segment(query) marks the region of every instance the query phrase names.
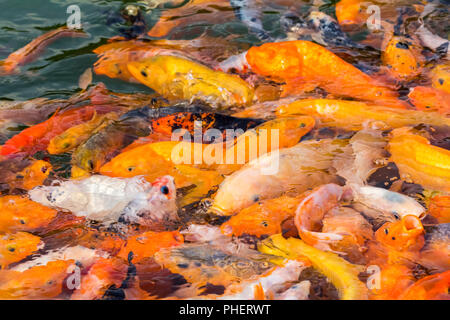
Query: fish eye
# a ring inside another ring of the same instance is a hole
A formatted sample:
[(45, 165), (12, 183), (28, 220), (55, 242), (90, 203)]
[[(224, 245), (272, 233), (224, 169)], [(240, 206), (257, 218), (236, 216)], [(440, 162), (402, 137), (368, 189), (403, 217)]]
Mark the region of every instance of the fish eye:
[(265, 221), (264, 220), (261, 224), (265, 227), (268, 227), (268, 223)]
[(161, 193), (165, 195), (169, 194), (169, 189), (168, 187), (164, 185), (164, 187), (163, 185), (160, 189)]
[(389, 232), (389, 230), (388, 229), (384, 229), (385, 234), (387, 235)]
[(145, 77), (147, 77), (148, 76), (145, 70), (141, 70), (141, 74)]
[(128, 172), (131, 172), (136, 168), (132, 166), (127, 168)]

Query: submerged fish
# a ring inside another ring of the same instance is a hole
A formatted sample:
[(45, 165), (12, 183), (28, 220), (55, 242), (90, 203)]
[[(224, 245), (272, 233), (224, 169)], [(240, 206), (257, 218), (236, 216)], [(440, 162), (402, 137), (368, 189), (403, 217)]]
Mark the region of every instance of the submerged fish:
[(278, 197), (287, 192), (301, 193), (309, 189), (320, 185), (338, 181), (335, 173), (330, 170), (333, 158), (336, 154), (341, 152), (348, 141), (325, 139), (320, 141), (305, 141), (294, 146), (269, 153), (253, 160), (231, 175), (225, 178), (224, 182), (221, 184), (213, 202), (212, 211), (221, 215), (231, 215), (261, 200)]
[(85, 37), (86, 35), (83, 31), (75, 29), (71, 29), (65, 26), (56, 29), (48, 32), (40, 36), (32, 41), (22, 48), (9, 55), (0, 65), (0, 70), (2, 69), (6, 74), (10, 74), (15, 72), (19, 66), (30, 62), (34, 60), (39, 53), (47, 46), (52, 42), (60, 38), (65, 37)]
[(109, 113), (99, 117), (96, 113), (88, 122), (77, 125), (70, 128), (65, 131), (61, 134), (53, 138), (49, 143), (47, 150), (51, 154), (57, 154), (67, 152), (75, 148), (82, 143), (88, 139), (94, 132), (99, 130), (113, 121), (117, 119), (118, 116), (114, 113)]
[(0, 216), (0, 232), (30, 231), (48, 225), (53, 218), (55, 218), (57, 211), (32, 201), (25, 197), (14, 195), (0, 197), (0, 209), (2, 213)]
[(450, 271), (446, 271), (444, 272), (424, 277), (409, 287), (399, 298), (403, 300), (449, 300), (450, 298), (449, 292), (450, 282)]
[(419, 184), (426, 188), (433, 190), (448, 192), (450, 191), (450, 151), (436, 146), (431, 145), (428, 139), (412, 132), (410, 128), (399, 128), (391, 132), (391, 138), (388, 146), (388, 150), (391, 154), (391, 160), (396, 164), (399, 169), (401, 177)]
[(13, 263), (18, 262), (29, 256), (43, 247), (42, 245), (41, 238), (26, 232), (18, 232), (12, 234), (0, 235), (0, 269), (4, 269)]
[(450, 196), (439, 195), (431, 198), (428, 207), (428, 213), (437, 219), (439, 223), (450, 223)]
[(172, 177), (166, 176), (156, 180), (151, 184), (144, 180), (142, 176), (127, 179), (113, 178), (97, 175), (85, 179), (60, 182), (60, 186), (43, 186), (35, 188), (29, 191), (30, 198), (34, 201), (59, 210), (69, 211), (78, 216), (107, 223), (122, 221), (126, 223), (137, 223), (150, 226), (154, 221), (168, 221), (177, 219), (175, 199), (175, 188)]
[(368, 290), (365, 284), (359, 280), (358, 275), (360, 271), (359, 267), (348, 262), (334, 253), (322, 251), (306, 244), (301, 240), (293, 238), (285, 239), (281, 234), (277, 234), (263, 241), (258, 247), (260, 251), (267, 254), (276, 255), (290, 259), (298, 259), (302, 257), (306, 257), (310, 261), (314, 268), (326, 276), (339, 291), (340, 299), (345, 300), (368, 299)]
[(450, 119), (438, 114), (439, 113), (408, 110), (379, 105), (371, 105), (363, 102), (328, 99), (304, 99), (289, 104), (279, 106), (277, 112), (279, 116), (305, 115), (316, 116), (326, 124), (340, 127), (352, 130), (360, 130), (366, 125), (372, 124), (376, 127), (380, 127), (396, 128), (409, 125), (415, 125), (423, 123), (439, 126), (440, 125), (450, 125)]
[(429, 87), (417, 86), (412, 89), (408, 95), (409, 98), (414, 105), (418, 110), (427, 111), (435, 111), (447, 116), (450, 115), (450, 94), (442, 90)]
[(231, 283), (244, 281), (250, 279), (255, 276), (263, 274), (270, 269), (273, 268), (273, 264), (268, 261), (266, 256), (255, 252), (253, 256), (243, 256), (235, 255), (225, 252), (219, 247), (215, 247), (208, 244), (186, 244), (180, 246), (164, 249), (155, 254), (155, 259), (160, 265), (174, 273), (180, 273), (189, 282), (198, 287), (208, 284), (228, 286)]

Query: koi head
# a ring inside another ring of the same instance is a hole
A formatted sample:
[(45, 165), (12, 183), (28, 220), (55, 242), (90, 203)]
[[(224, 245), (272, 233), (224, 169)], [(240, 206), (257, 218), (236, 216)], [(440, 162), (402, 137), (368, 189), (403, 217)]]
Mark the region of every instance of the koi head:
[(420, 250), (424, 244), (424, 228), (419, 218), (413, 215), (406, 215), (399, 221), (386, 223), (376, 231), (375, 236), (377, 241), (390, 248), (400, 251), (409, 251)]

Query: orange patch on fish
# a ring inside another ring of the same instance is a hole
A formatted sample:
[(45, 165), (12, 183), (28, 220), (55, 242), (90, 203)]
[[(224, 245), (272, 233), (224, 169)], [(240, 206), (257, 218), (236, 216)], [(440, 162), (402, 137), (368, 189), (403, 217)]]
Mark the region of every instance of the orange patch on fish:
[(0, 268), (3, 269), (9, 265), (16, 262), (20, 261), (38, 250), (40, 246), (41, 242), (40, 238), (29, 233), (23, 232), (16, 232), (18, 233), (4, 235), (0, 235)]
[(429, 111), (435, 111), (448, 116), (450, 113), (450, 94), (442, 90), (431, 87), (424, 87), (418, 86), (411, 90), (408, 96), (411, 101), (418, 110)]
[(166, 248), (179, 245), (184, 243), (184, 238), (178, 231), (156, 232), (149, 231), (132, 237), (128, 238), (126, 243), (119, 252), (117, 256), (127, 260), (131, 251), (133, 254), (133, 263), (137, 263), (143, 260), (143, 259), (151, 257), (162, 248)]
[(47, 225), (54, 219), (57, 214), (57, 211), (32, 201), (25, 197), (14, 195), (0, 197), (0, 232), (25, 231), (33, 230)]

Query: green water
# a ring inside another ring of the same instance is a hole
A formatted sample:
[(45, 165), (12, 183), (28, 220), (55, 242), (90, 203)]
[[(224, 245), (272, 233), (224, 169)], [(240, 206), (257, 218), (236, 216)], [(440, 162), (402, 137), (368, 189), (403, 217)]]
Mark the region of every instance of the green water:
[[(82, 29), (90, 35), (86, 38), (62, 38), (54, 42), (42, 52), (36, 60), (21, 67), (18, 74), (0, 77), (0, 99), (19, 100), (25, 100), (38, 97), (57, 98), (66, 98), (78, 91), (78, 80), (83, 71), (92, 66), (98, 57), (91, 51), (104, 43), (111, 37), (119, 35), (117, 24), (107, 25), (107, 18), (113, 14), (117, 13), (127, 4), (136, 4), (145, 9), (144, 4), (131, 1), (81, 0), (74, 1), (70, 0), (0, 0), (0, 59), (4, 59), (11, 53), (24, 46), (35, 38), (50, 30), (54, 29), (65, 24), (69, 15), (66, 11), (69, 5), (75, 4), (80, 6)], [(246, 35), (246, 26), (232, 18), (230, 23), (218, 25), (203, 25), (203, 33), (207, 28), (216, 36), (225, 36), (231, 31), (243, 35), (241, 40), (252, 42), (256, 39)], [(144, 92), (149, 92), (148, 88), (138, 85), (94, 75), (93, 83), (104, 82), (110, 90), (131, 93), (135, 91)], [(145, 11), (145, 18), (148, 28), (154, 25), (164, 8), (151, 9), (147, 7)], [(276, 24), (277, 12), (268, 15), (266, 23), (272, 26)], [(187, 32), (193, 38), (196, 33)]]

